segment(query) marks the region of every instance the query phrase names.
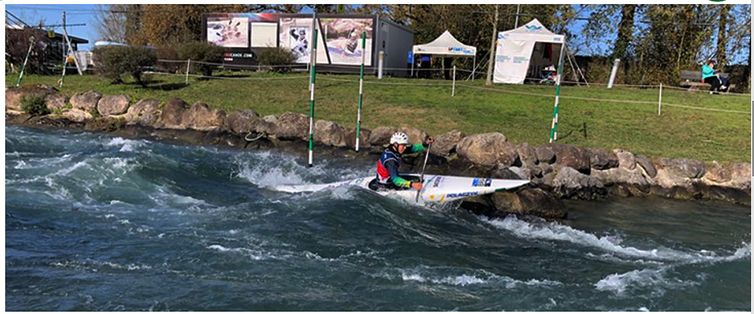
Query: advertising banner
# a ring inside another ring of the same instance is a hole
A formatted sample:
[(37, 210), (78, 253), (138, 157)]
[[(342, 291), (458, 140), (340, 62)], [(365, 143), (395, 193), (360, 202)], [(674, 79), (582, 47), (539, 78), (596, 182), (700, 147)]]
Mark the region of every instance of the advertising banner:
[[(325, 35), (326, 45), (330, 63), (332, 64), (351, 65), (361, 65), (362, 54), (366, 53), (365, 66), (371, 66), (373, 19), (369, 18), (321, 18), (320, 21)], [(366, 51), (362, 51), (361, 39), (361, 33), (367, 31), (366, 40)]]
[(523, 84), (529, 67), (531, 54), (535, 43), (534, 41), (518, 40), (506, 40), (506, 34), (500, 32), (497, 38), (495, 56), (494, 77), (493, 82), (498, 83)]

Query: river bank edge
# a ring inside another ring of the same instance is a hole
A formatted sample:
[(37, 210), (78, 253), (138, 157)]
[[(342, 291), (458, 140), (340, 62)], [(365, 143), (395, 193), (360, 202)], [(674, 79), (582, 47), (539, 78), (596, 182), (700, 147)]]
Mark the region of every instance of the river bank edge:
[[(496, 132), (470, 135), (455, 130), (435, 136), (426, 172), (435, 174), (532, 180), (527, 188), (468, 199), (463, 206), (478, 214), (499, 218), (512, 213), (531, 215), (547, 218), (565, 218), (567, 214), (562, 199), (600, 200), (610, 196), (637, 197), (652, 195), (681, 200), (718, 200), (743, 205), (751, 204), (751, 163), (722, 164), (688, 159), (651, 158), (620, 149), (583, 148), (565, 144), (548, 144), (540, 146), (510, 143), (504, 135)], [(227, 146), (242, 149), (277, 149), (305, 155), (309, 136), (309, 118), (303, 114), (290, 112), (262, 117), (252, 110), (230, 112), (214, 109), (204, 103), (189, 104), (176, 97), (163, 104), (153, 99), (144, 99), (132, 104), (129, 95), (103, 95), (95, 91), (80, 92), (69, 98), (47, 85), (6, 89), (6, 124), (47, 128), (63, 128), (93, 132), (104, 132), (127, 138), (145, 138), (189, 144)], [(348, 129), (326, 120), (316, 120), (314, 128), (315, 154), (320, 158), (336, 157), (377, 159), (392, 133), (399, 130), (407, 132), (412, 142), (419, 142), (428, 134), (416, 128), (385, 126), (372, 129), (360, 129), (359, 152), (354, 151), (356, 140), (356, 128)], [(29, 94), (42, 95), (51, 114), (33, 117), (21, 110), (21, 99)], [(420, 172), (424, 156), (408, 155), (400, 171)]]

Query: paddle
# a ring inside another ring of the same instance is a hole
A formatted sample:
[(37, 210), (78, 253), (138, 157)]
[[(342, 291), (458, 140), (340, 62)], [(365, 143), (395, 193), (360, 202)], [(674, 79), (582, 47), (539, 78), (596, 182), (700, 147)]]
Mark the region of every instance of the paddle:
[[(427, 148), (425, 155), (424, 163), (422, 169), (422, 170), (420, 178), (420, 182), (424, 183), (424, 175), (428, 158), (429, 153), (432, 144), (430, 143)], [(419, 198), (420, 194), (424, 187), (422, 185), (422, 189), (418, 190), (416, 196), (416, 200), (414, 200), (418, 203)]]

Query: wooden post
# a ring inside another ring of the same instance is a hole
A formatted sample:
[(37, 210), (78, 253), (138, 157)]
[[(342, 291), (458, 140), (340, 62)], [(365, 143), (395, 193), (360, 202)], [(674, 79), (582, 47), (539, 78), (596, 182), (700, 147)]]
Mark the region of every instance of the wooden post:
[(452, 96), (456, 95), (455, 94), (456, 80), (456, 67), (454, 64), (453, 69), (452, 87)]
[(659, 92), (658, 109), (658, 116), (661, 115), (662, 98), (662, 94), (663, 86), (661, 82), (660, 85)]
[(185, 75), (185, 84), (188, 85), (189, 73), (190, 69), (191, 59), (188, 59), (187, 62), (187, 67)]

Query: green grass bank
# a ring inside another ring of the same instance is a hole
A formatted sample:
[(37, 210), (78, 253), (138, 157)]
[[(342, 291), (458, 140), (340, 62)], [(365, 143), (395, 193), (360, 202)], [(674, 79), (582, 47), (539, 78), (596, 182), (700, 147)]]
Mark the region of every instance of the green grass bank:
[[(656, 157), (689, 158), (708, 161), (731, 162), (751, 162), (751, 95), (710, 95), (706, 93), (664, 88), (662, 95), (662, 116), (658, 115), (659, 88), (617, 87), (609, 90), (603, 85), (584, 86), (565, 86), (561, 88), (558, 142), (586, 147), (622, 148), (635, 153)], [(436, 135), (455, 129), (468, 133), (502, 132), (513, 143), (547, 144), (551, 124), (555, 90), (553, 86), (529, 85), (496, 85), (485, 88), (483, 80), (470, 81), (458, 80), (455, 96), (451, 96), (451, 81), (392, 78), (377, 79), (369, 75), (364, 86), (363, 127), (370, 128), (381, 126), (412, 126)], [(225, 110), (253, 109), (262, 115), (279, 114), (288, 111), (309, 114), (308, 77), (306, 73), (283, 74), (240, 72), (225, 72), (217, 79), (204, 80), (191, 77), (186, 85), (184, 76), (149, 74), (150, 84), (145, 88), (133, 83), (112, 85), (106, 80), (94, 75), (68, 75), (60, 91), (69, 96), (90, 89), (105, 94), (127, 94), (135, 100), (153, 98), (165, 101), (175, 96), (191, 103), (200, 101)], [(345, 127), (355, 126), (359, 84), (357, 75), (318, 74), (315, 88), (316, 118), (334, 121)], [(24, 78), (23, 85), (42, 84), (56, 86), (57, 76), (28, 75)], [(6, 86), (15, 86), (17, 75), (6, 75)]]

